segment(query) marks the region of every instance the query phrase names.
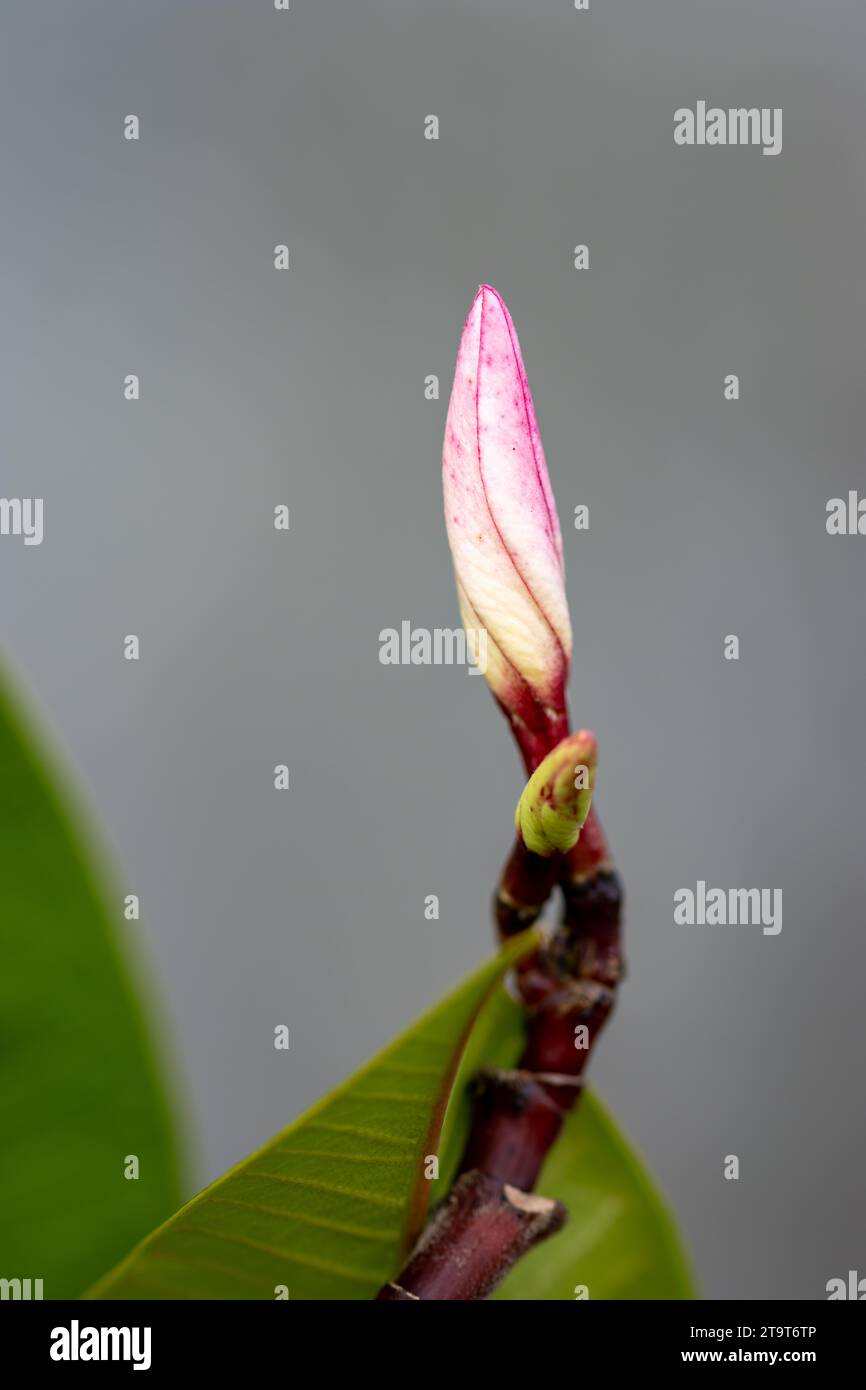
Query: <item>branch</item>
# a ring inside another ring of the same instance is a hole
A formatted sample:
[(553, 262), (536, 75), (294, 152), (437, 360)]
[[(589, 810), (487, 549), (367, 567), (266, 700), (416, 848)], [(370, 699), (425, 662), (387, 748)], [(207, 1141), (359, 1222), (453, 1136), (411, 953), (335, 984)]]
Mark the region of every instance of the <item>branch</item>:
[(499, 935), (504, 941), (536, 920), (556, 883), (561, 885), (564, 906), (561, 923), (545, 946), (517, 969), (517, 981), (527, 1018), (526, 1045), (515, 1070), (486, 1070), (476, 1079), (472, 1125), (454, 1189), (437, 1210), (398, 1279), (380, 1292), (379, 1299), (395, 1301), (468, 1300), (486, 1297), (500, 1283), (521, 1254), (562, 1227), (567, 1215), (560, 1204), (532, 1195), (542, 1164), (581, 1093), (585, 1068), (597, 1038), (612, 1010), (622, 970), (620, 942), (621, 889), (598, 818), (584, 809), (583, 833), (571, 850), (540, 854), (529, 848), (520, 833), (503, 871), (494, 907)]
[(521, 1255), (562, 1226), (567, 1213), (560, 1203), (527, 1193), (476, 1170), (462, 1174), (421, 1238), (399, 1281), (385, 1286), (378, 1296), (380, 1301), (473, 1300), (486, 1298)]

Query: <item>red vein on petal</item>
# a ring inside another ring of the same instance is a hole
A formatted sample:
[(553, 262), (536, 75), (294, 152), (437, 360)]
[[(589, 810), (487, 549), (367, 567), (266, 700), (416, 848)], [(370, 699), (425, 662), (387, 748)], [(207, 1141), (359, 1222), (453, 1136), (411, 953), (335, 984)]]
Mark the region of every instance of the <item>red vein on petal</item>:
[[(529, 683), (493, 636), (491, 628), (466, 591), (455, 570), (455, 582), (459, 597), (475, 619), (476, 630), (483, 630), (494, 649), (510, 672), (512, 677), (508, 705), (500, 696), (494, 695), (507, 717), (513, 722), (515, 717), (519, 718), (531, 732), (542, 739), (549, 730), (551, 720), (548, 713), (549, 703), (542, 693)], [(531, 724), (524, 718), (527, 707), (533, 708), (538, 716), (537, 723)], [(562, 689), (563, 713), (565, 709), (564, 679)]]
[(532, 419), (535, 413), (533, 402), (532, 415), (527, 397), (528, 379), (519, 349), (517, 345), (509, 312), (502, 297), (494, 287), (488, 285), (482, 287), (482, 292), (488, 291), (495, 297), (503, 312), (503, 318), (510, 342), (516, 370), (520, 382), (526, 423), (535, 471), (548, 520), (548, 533), (560, 562), (560, 569), (564, 571), (563, 557), (558, 523), (558, 519), (551, 510), (552, 492), (549, 482), (545, 485), (544, 477), (538, 461), (532, 427)]
[(481, 310), (479, 322), (479, 335), (478, 358), (476, 369), (475, 414), (476, 447), (479, 475), (485, 502), (490, 520), (515, 573), (526, 590), (532, 602), (548, 627), (561, 653), (564, 666), (567, 670), (568, 657), (563, 644), (550, 618), (542, 606), (518, 565), (501, 532), (489, 501), (482, 464), (479, 419), (479, 396), (484, 334), (485, 287), (481, 287)]

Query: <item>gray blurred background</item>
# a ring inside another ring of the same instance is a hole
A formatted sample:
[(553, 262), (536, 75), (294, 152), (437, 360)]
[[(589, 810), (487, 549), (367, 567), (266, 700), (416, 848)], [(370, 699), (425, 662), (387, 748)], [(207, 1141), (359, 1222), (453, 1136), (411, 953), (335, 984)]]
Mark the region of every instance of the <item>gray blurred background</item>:
[[(863, 1110), (865, 539), (826, 535), (826, 499), (865, 485), (866, 12), (857, 3), (597, 1), (582, 15), (566, 0), (293, 2), (288, 16), (265, 0), (25, 3), (4, 6), (0, 90), (3, 132), (3, 495), (45, 497), (45, 543), (0, 542), (3, 651), (54, 734), (142, 911), (141, 929), (200, 1134), (196, 1188), (268, 1138), (478, 962), (490, 948), (488, 899), (507, 846), (521, 768), (484, 685), (459, 669), (381, 667), (378, 632), (406, 618), (429, 629), (459, 620), (441, 510), (439, 455), (458, 335), (479, 281), (494, 283), (518, 326), (562, 521), (575, 637), (571, 711), (600, 738), (599, 804), (627, 885), (629, 979), (593, 1066), (593, 1081), (652, 1165), (680, 1217), (707, 1297), (822, 1298), (827, 1279), (866, 1267)], [(675, 148), (672, 112), (697, 103), (784, 108), (783, 151)], [(675, 927), (672, 893), (700, 877), (717, 886), (782, 888), (784, 929)], [(291, 506), (291, 532), (273, 531), (273, 506)], [(290, 1055), (273, 1051), (275, 1024), (291, 1027)], [(140, 635), (141, 662), (122, 660), (125, 634)], [(141, 375), (141, 401), (123, 401), (126, 373)], [(142, 119), (137, 145), (121, 138), (127, 112)], [(291, 766), (291, 791), (273, 791), (277, 762)], [(741, 661), (722, 659), (725, 634), (740, 635)], [(273, 246), (290, 245), (291, 270), (273, 270)], [(574, 244), (589, 243), (590, 270), (572, 269)], [(740, 375), (741, 401), (723, 400), (723, 377)], [(590, 505), (590, 531), (572, 529), (576, 504)], [(740, 1155), (740, 1182), (721, 1177), (728, 1153)], [(425, 115), (439, 115), (440, 141), (423, 139)], [(428, 893), (440, 895), (440, 921), (423, 918)], [(441, 400), (423, 398), (429, 373), (440, 376)]]

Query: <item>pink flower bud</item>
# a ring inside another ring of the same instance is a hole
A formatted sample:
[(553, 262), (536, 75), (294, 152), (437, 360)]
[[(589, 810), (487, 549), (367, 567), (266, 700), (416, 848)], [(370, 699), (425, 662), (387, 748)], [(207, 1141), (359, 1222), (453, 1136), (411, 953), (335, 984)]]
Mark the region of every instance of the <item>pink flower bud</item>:
[(492, 287), (480, 287), (466, 322), (460, 344), (445, 431), (443, 473), (446, 524), (453, 558), (461, 613), (470, 649), (477, 660), (482, 657), (488, 684), (509, 719), (529, 770), (567, 733), (565, 690), (571, 652), (571, 632), (565, 592), (561, 535), (529, 387), (514, 326), (504, 302)]

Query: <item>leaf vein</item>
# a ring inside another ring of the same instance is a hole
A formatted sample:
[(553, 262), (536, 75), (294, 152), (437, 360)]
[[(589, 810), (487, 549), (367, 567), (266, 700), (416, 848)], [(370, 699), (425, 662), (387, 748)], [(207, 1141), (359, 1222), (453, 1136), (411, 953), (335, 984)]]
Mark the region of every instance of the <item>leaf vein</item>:
[(271, 1180), (333, 1195), (366, 1202), (370, 1204), (402, 1211), (404, 1204), (400, 1199), (341, 1187), (320, 1181), (264, 1171), (249, 1169), (236, 1175), (236, 1179), (260, 1179)]
[(345, 1134), (356, 1138), (372, 1140), (408, 1150), (414, 1151), (416, 1147), (415, 1143), (392, 1134), (347, 1124), (338, 1124), (322, 1122), (311, 1122), (306, 1125), (306, 1129)]
[(367, 1272), (332, 1262), (321, 1260), (276, 1247), (250, 1238), (218, 1231), (198, 1225), (188, 1225), (185, 1233), (201, 1235), (207, 1238), (248, 1247), (266, 1254), (272, 1258), (306, 1266), (353, 1281), (369, 1285), (371, 1281), (371, 1275)]
[(289, 1157), (293, 1156), (342, 1161), (353, 1163), (363, 1163), (376, 1165), (401, 1166), (406, 1162), (403, 1158), (395, 1157), (391, 1158), (377, 1155), (367, 1155), (284, 1147), (275, 1147), (269, 1151)]
[(231, 1198), (214, 1197), (208, 1199), (215, 1204), (248, 1210), (302, 1224), (333, 1231), (366, 1240), (389, 1243), (400, 1235), (399, 1228), (384, 1231), (311, 1216), (290, 1210)]

